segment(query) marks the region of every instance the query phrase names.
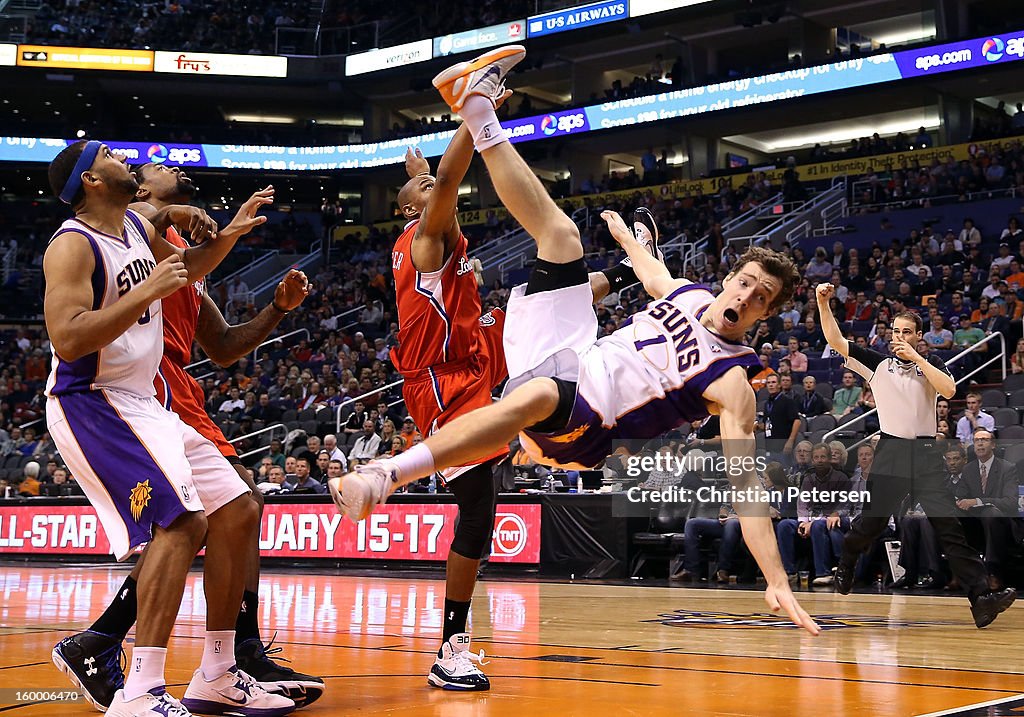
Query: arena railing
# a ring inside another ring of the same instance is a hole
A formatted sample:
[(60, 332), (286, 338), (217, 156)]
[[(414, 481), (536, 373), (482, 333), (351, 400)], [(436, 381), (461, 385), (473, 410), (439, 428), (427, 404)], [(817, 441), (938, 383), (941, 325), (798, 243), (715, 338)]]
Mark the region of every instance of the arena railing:
[(306, 339), (309, 340), (311, 336), (309, 329), (305, 328), (301, 328), (273, 338), (271, 338), (258, 345), (254, 350), (252, 360), (255, 363), (258, 359), (258, 353), (261, 348), (278, 342), (290, 337), (301, 334), (305, 334)]
[[(1006, 378), (1006, 339), (1002, 332), (995, 332), (984, 339), (966, 348), (945, 362), (945, 366), (949, 367), (973, 352), (980, 346), (998, 340), (999, 344), (999, 353), (993, 356), (970, 372), (955, 381), (957, 387), (981, 371), (989, 367), (993, 362), (998, 361), (1003, 382)], [(871, 416), (877, 414), (877, 408), (870, 410), (824, 434), (822, 441), (826, 443), (840, 433), (849, 431), (851, 426), (859, 423)], [(877, 431), (848, 447), (848, 450), (853, 450), (881, 433)]]
[(40, 423), (45, 423), (45, 416), (39, 418), (23, 424), (18, 425), (17, 427), (23, 430), (34, 426)]
[[(910, 197), (869, 204), (859, 204), (854, 201), (849, 202), (844, 217), (859, 214), (864, 210), (877, 210), (882, 211), (904, 209), (917, 209), (924, 208), (923, 202), (928, 202), (930, 206), (939, 203), (945, 204), (958, 203), (963, 203), (959, 194), (946, 194), (948, 195)], [(1022, 194), (1021, 187), (1012, 186), (1006, 188), (982, 190), (966, 193), (967, 202), (999, 198), (1014, 198)], [(856, 198), (858, 185), (870, 184), (872, 180), (859, 180), (852, 183), (852, 198)]]
[[(278, 430), (282, 431), (282, 440), (287, 436), (288, 432), (287, 426), (282, 423), (277, 423), (254, 432), (233, 438), (228, 442), (233, 445), (244, 440), (267, 433), (271, 433), (272, 440), (274, 432)], [(268, 444), (257, 448), (240, 455), (239, 458), (243, 459), (269, 450), (269, 440)]]
[(258, 267), (271, 260), (279, 254), (278, 250), (274, 249), (264, 254), (255, 261), (247, 264), (241, 267), (235, 271), (216, 282), (217, 285), (228, 282), (238, 276)]
[(404, 384), (404, 378), (372, 389), (360, 395), (353, 397), (348, 397), (336, 407), (336, 433), (341, 432), (341, 417), (343, 407), (351, 403), (362, 400), (369, 396), (377, 394), (389, 389), (400, 386)]
[(17, 246), (11, 246), (4, 254), (0, 262), (2, 263), (3, 279), (5, 284), (9, 281), (15, 269), (17, 256)]

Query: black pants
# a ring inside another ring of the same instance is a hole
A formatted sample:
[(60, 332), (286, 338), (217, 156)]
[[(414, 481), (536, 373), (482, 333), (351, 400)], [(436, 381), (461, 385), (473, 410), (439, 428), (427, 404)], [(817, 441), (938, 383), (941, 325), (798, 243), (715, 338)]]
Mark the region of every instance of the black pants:
[(941, 454), (942, 444), (930, 439), (908, 439), (884, 438), (878, 444), (869, 484), (872, 501), (852, 524), (844, 539), (843, 564), (852, 565), (861, 553), (869, 549), (886, 528), (890, 517), (895, 514), (909, 493), (913, 504), (920, 503), (950, 564), (951, 571), (966, 588), (971, 600), (988, 591), (986, 568), (976, 551), (967, 543), (963, 529), (955, 513), (955, 502), (943, 479)]

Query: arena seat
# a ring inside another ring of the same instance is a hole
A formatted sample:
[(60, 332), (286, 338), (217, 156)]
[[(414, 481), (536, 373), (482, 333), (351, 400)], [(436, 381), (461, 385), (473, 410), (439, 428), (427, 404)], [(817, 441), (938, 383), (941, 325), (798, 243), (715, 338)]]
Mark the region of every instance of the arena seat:
[(1020, 426), (1020, 418), (1016, 409), (1004, 407), (1000, 407), (991, 412), (997, 429), (1012, 426)]
[[(1012, 391), (1007, 398), (1006, 403), (1007, 406), (1015, 408), (1020, 408), (1024, 409), (1024, 388), (1013, 390)], [(1004, 388), (1010, 389), (1004, 384)]]
[(1007, 397), (1005, 391), (998, 389), (986, 389), (981, 393), (982, 405), (983, 408), (995, 408), (1007, 406)]

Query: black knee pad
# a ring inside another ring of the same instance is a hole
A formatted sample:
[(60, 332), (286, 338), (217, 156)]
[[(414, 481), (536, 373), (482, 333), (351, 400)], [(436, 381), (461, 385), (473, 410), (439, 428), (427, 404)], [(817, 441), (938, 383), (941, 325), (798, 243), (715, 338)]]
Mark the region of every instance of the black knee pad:
[(489, 553), (496, 511), (497, 487), (493, 475), (494, 461), (489, 461), (460, 475), (449, 483), (449, 488), (454, 496), (459, 509), (459, 513), (451, 549), (458, 554), (471, 559), (481, 559)]
[(537, 259), (528, 279), (525, 295), (529, 295), (546, 291), (550, 291), (589, 283), (589, 274), (587, 266), (583, 258), (562, 264), (551, 262), (541, 259)]

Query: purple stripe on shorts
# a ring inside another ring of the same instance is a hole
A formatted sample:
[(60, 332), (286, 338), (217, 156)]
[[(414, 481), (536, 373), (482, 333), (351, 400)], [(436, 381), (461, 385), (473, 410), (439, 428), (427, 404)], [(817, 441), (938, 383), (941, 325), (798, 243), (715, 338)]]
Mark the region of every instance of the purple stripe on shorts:
[(70, 362), (65, 361), (58, 357), (58, 364), (56, 370), (56, 376), (53, 387), (49, 394), (53, 396), (59, 396), (90, 391), (98, 370), (99, 353), (92, 353)]
[[(171, 482), (130, 427), (99, 390), (61, 396), (60, 406), (69, 427), (86, 459), (109, 494), (128, 531), (130, 544), (133, 548), (151, 539), (153, 523), (166, 528), (180, 515), (187, 511)], [(131, 514), (130, 497), (132, 490), (147, 479), (153, 492), (138, 521)]]

